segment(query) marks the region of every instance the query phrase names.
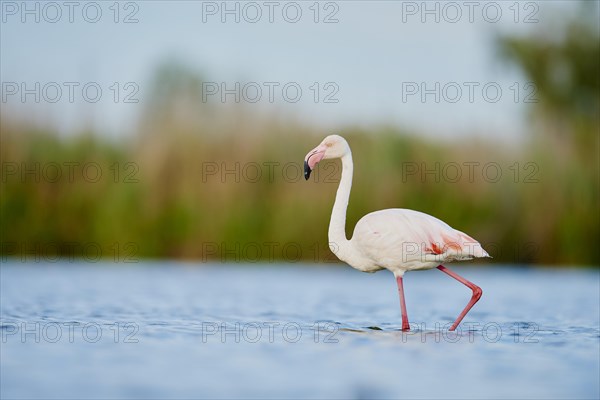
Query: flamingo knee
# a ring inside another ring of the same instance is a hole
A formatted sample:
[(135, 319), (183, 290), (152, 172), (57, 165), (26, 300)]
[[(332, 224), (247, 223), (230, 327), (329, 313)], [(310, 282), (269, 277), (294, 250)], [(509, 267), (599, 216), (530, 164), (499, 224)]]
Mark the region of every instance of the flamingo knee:
[(482, 296), (483, 292), (481, 288), (479, 286), (475, 285), (474, 286), (472, 289), (473, 291), (472, 299), (476, 301), (475, 302), (479, 301), (479, 300)]

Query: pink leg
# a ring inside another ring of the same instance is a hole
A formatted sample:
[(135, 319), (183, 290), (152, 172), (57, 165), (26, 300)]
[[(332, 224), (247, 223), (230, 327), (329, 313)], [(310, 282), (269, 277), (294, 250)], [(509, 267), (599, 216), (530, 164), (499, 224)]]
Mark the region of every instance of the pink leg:
[(441, 271), (447, 274), (465, 285), (470, 288), (473, 292), (471, 299), (467, 305), (463, 310), (449, 330), (454, 331), (459, 324), (466, 315), (482, 296), (482, 289), (476, 285), (460, 276), (442, 265), (439, 265), (437, 268)]
[(402, 276), (397, 276), (396, 279), (398, 287), (401, 308), (402, 320), (402, 331), (406, 331), (410, 330), (410, 326), (408, 320), (406, 307), (403, 286), (403, 280)]

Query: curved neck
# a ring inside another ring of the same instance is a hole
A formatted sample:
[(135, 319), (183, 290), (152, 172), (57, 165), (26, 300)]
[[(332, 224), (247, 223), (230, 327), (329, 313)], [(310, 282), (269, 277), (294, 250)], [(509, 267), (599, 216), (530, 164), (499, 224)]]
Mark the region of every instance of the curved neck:
[(352, 183), (353, 167), (352, 155), (350, 151), (341, 158), (342, 166), (342, 170), (340, 182), (337, 192), (331, 216), (328, 235), (330, 244), (334, 244), (339, 248), (345, 246), (348, 242), (345, 231), (346, 214)]

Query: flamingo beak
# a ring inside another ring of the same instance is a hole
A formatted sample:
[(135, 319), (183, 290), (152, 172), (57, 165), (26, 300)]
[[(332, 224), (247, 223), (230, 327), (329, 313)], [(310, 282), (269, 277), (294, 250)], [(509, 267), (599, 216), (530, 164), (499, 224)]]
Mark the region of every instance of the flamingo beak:
[(322, 145), (320, 145), (314, 149), (307, 154), (304, 161), (304, 176), (306, 180), (308, 180), (312, 171), (316, 165), (318, 163), (322, 160), (325, 154), (327, 147)]
[(308, 161), (304, 161), (304, 174), (305, 180), (308, 180), (312, 171), (308, 164)]

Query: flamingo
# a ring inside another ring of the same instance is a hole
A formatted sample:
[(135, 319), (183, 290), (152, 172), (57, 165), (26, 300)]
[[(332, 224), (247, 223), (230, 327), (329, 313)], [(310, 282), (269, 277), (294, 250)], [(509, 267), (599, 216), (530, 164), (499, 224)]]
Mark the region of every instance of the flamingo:
[(359, 271), (372, 273), (386, 268), (394, 274), (399, 292), (403, 331), (410, 330), (406, 308), (403, 284), (403, 276), (406, 271), (431, 269), (436, 268), (457, 280), (472, 290), (472, 296), (469, 302), (449, 329), (453, 332), (466, 315), (482, 296), (482, 289), (441, 264), (457, 260), (469, 260), (475, 258), (491, 257), (478, 242), (463, 232), (454, 229), (444, 222), (428, 214), (408, 209), (387, 209), (369, 213), (359, 220), (355, 227), (352, 238), (348, 240), (345, 232), (346, 214), (352, 182), (353, 163), (351, 150), (346, 140), (338, 135), (330, 135), (306, 155), (304, 162), (304, 176), (307, 181), (313, 169), (321, 160), (340, 158), (342, 165), (342, 173), (331, 216), (328, 233), (329, 247), (337, 257)]

